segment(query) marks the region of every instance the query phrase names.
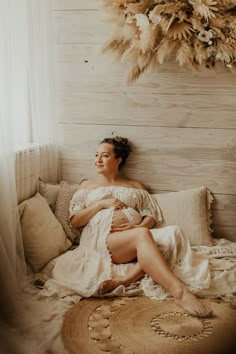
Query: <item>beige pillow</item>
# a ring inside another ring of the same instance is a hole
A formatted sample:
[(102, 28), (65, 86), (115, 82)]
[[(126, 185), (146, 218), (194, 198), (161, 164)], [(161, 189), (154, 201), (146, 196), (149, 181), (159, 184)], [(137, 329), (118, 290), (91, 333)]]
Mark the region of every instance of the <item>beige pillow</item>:
[(69, 184), (68, 182), (62, 181), (60, 184), (60, 188), (56, 203), (55, 214), (56, 217), (59, 221), (63, 228), (68, 238), (74, 243), (78, 244), (79, 242), (80, 234), (80, 230), (78, 229), (73, 228), (71, 224), (70, 225), (69, 212), (69, 205), (73, 195), (75, 193), (79, 186), (78, 184)]
[(213, 198), (210, 192), (204, 187), (198, 187), (200, 188), (189, 189), (177, 192), (173, 192), (153, 195), (157, 200), (162, 212), (163, 220), (161, 227), (168, 225), (178, 225), (189, 239), (192, 246), (197, 245), (203, 245), (212, 246), (211, 226), (210, 228), (211, 220), (211, 205)]
[(38, 192), (35, 196), (21, 203), (18, 208), (19, 208), (20, 218), (24, 248), (26, 260), (35, 272), (38, 271), (52, 259), (67, 250), (71, 245), (71, 243), (66, 236), (62, 227), (54, 215), (47, 202)]
[(58, 184), (47, 183), (41, 180), (39, 180), (39, 193), (47, 200), (49, 205), (53, 212), (55, 211), (56, 203), (58, 195), (60, 189), (60, 185)]

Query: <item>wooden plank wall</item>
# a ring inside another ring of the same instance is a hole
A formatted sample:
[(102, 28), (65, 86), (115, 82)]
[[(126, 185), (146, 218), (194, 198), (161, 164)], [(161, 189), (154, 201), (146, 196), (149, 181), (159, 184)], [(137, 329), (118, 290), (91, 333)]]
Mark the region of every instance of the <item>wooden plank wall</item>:
[(205, 185), (213, 192), (215, 199), (213, 207), (214, 236), (236, 240), (236, 76), (221, 68), (216, 73), (206, 72), (193, 76), (187, 69), (181, 68), (174, 62), (169, 62), (160, 67), (159, 73), (147, 73), (132, 86), (127, 86), (123, 79), (127, 66), (114, 61), (112, 57), (101, 53), (102, 44), (109, 38), (113, 25), (106, 21), (106, 15), (99, 0), (52, 0), (53, 6), (52, 12), (55, 31), (55, 64), (57, 113), (59, 124), (61, 178), (73, 182), (77, 182), (84, 178), (92, 178), (94, 173), (93, 161), (97, 143), (104, 137), (119, 135), (128, 137), (134, 144), (134, 150), (125, 171), (132, 178), (142, 180), (151, 192), (175, 191)]

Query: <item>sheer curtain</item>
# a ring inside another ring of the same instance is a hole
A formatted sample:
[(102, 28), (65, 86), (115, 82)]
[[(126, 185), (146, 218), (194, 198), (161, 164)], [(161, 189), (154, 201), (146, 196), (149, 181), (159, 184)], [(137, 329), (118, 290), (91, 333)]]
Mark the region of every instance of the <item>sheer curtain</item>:
[[(16, 171), (15, 166), (18, 155), (24, 155), (24, 162), (28, 167), (30, 159), (36, 165), (35, 171), (40, 175), (40, 169), (44, 171), (46, 178), (56, 181), (57, 175), (56, 126), (54, 110), (53, 81), (53, 71), (52, 65), (53, 55), (50, 0), (0, 0), (0, 188), (1, 192), (0, 205), (0, 278), (1, 287), (0, 298), (1, 317), (8, 320), (13, 319), (17, 310), (16, 300), (19, 284), (25, 276), (26, 270), (21, 234), (17, 209)], [(22, 162), (21, 178), (24, 178), (25, 168)], [(35, 184), (38, 177), (35, 173)]]

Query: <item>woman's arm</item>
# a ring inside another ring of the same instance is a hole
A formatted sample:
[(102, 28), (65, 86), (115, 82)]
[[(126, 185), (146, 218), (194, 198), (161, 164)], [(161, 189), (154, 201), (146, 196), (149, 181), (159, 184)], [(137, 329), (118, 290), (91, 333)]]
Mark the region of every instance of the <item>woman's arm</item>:
[(156, 223), (153, 217), (149, 216), (147, 216), (143, 218), (142, 222), (138, 225), (135, 226), (137, 227), (148, 227), (146, 228), (151, 229)]
[(86, 208), (79, 211), (74, 215), (71, 218), (71, 224), (74, 228), (78, 228), (86, 225), (93, 216), (103, 208), (101, 201), (100, 200), (98, 201)]
[[(149, 216), (145, 216), (142, 221), (139, 225), (135, 225), (135, 227), (148, 227), (146, 228), (151, 229), (154, 225), (155, 227), (156, 222), (153, 217)], [(137, 181), (132, 181), (132, 183), (133, 187), (139, 189), (143, 190), (147, 190), (146, 188), (141, 182)]]

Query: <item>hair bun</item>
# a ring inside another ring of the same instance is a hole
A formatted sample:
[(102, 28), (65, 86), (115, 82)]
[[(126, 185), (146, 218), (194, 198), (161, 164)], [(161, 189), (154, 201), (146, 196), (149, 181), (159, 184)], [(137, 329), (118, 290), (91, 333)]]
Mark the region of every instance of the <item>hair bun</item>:
[(117, 136), (109, 138), (105, 138), (99, 143), (101, 144), (105, 143), (110, 144), (113, 146), (114, 153), (116, 158), (121, 157), (122, 159), (122, 160), (119, 165), (119, 169), (124, 165), (129, 154), (132, 150), (131, 144), (130, 143), (128, 139), (123, 137)]
[(116, 141), (125, 145), (129, 145), (129, 142), (127, 138), (124, 138), (119, 136), (115, 136), (113, 139)]

